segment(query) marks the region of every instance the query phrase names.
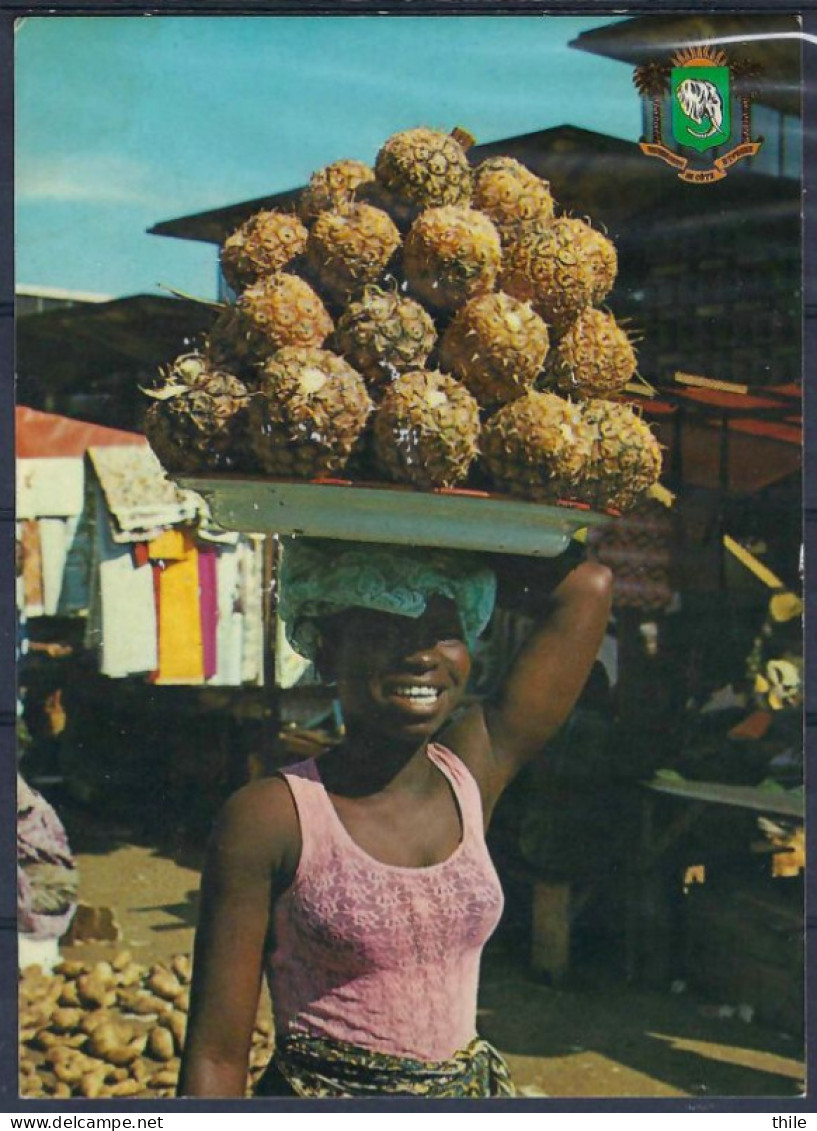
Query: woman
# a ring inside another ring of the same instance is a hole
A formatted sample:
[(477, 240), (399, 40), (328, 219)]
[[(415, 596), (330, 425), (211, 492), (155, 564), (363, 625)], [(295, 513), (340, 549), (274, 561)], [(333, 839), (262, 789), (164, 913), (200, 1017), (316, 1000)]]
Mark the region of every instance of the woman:
[[(197, 1096), (242, 1096), (262, 974), (269, 979), (276, 1025), (276, 1054), (259, 1090), (264, 1094), (314, 1095), (421, 1094), (431, 1096), (513, 1094), (501, 1059), (474, 1030), (480, 954), (502, 911), (502, 894), (484, 844), (484, 833), (502, 791), (527, 760), (538, 754), (570, 714), (595, 658), (610, 612), (610, 574), (591, 562), (574, 567), (552, 592), (525, 586), (537, 624), (493, 701), (463, 706), (474, 640), (489, 618), (494, 598), (495, 576), (467, 555), (295, 540), (285, 553), (280, 583), (280, 611), (295, 649), (316, 658), (322, 675), (335, 682), (347, 730), (341, 747), (241, 790), (226, 804), (213, 837), (204, 874), (189, 1027), (179, 1093)], [(548, 566), (533, 562), (545, 580)]]

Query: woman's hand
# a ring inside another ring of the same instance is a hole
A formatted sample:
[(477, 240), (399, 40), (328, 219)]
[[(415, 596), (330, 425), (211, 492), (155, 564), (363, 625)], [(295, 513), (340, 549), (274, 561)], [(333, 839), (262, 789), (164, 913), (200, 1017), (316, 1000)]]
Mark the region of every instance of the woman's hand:
[(189, 1024), (180, 1073), (179, 1094), (187, 1096), (245, 1096), (249, 1053), (256, 1016), (272, 900), (275, 892), (289, 882), (300, 849), (297, 820), (289, 790), (280, 778), (255, 782), (239, 791), (224, 807), (211, 840), (202, 881), (202, 899), (196, 938)]

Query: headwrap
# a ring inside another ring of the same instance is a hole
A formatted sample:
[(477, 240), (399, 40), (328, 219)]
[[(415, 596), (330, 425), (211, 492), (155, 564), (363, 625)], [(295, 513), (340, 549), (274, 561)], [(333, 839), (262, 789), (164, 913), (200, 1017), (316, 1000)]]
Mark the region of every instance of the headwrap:
[(429, 597), (437, 594), (455, 601), (466, 642), (471, 650), (492, 615), (496, 588), (495, 574), (476, 555), (432, 548), (350, 543), (342, 541), (298, 538), (285, 543), (279, 577), (278, 611), (290, 643), (300, 655), (314, 660), (321, 640), (315, 619), (356, 607), (417, 618), (425, 611)]

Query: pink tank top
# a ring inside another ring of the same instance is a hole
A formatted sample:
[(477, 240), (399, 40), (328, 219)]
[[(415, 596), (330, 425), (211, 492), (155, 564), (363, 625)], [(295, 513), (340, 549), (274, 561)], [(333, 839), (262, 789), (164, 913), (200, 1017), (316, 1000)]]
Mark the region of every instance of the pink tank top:
[(457, 756), (438, 744), (429, 744), (428, 756), (450, 782), (461, 815), (462, 840), (451, 856), (439, 864), (418, 868), (385, 864), (374, 859), (355, 843), (341, 822), (323, 786), (314, 758), (282, 770), (294, 799), (303, 839), (300, 860), (292, 886), (277, 900), (273, 913), (275, 947), (266, 958), (277, 1033), (295, 1032), (341, 1040), (395, 1055), (434, 1061), (447, 1058), (474, 1038), (481, 950), (499, 921), (503, 905), (502, 891), (484, 841), (481, 799), (475, 779)]

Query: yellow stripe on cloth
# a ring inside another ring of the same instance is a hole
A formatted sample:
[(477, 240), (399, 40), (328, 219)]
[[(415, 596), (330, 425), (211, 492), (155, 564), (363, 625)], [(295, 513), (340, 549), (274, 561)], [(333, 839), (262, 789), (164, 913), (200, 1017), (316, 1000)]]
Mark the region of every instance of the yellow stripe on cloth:
[(160, 561), (158, 616), (158, 673), (155, 680), (156, 684), (195, 684), (204, 682), (204, 665), (199, 590), (198, 551), (191, 535), (182, 529), (165, 532), (149, 543), (150, 559)]

